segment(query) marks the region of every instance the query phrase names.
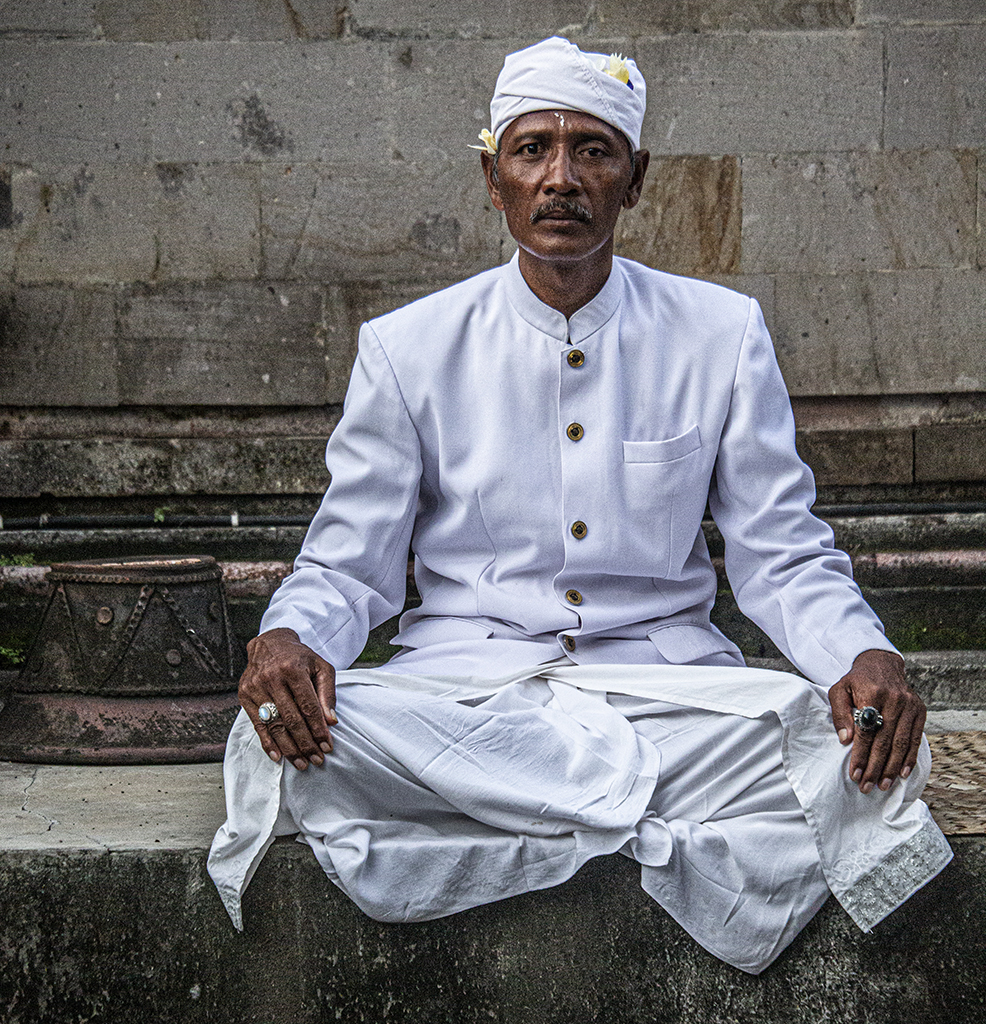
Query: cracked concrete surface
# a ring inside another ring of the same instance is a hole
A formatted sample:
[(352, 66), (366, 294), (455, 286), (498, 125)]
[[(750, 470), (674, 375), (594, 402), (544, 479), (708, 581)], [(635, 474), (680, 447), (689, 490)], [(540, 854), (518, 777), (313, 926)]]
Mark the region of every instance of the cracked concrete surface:
[(137, 849), (207, 849), (217, 828), (225, 818), (221, 764), (108, 767), (40, 765), (0, 762), (0, 851), (54, 849), (132, 850)]

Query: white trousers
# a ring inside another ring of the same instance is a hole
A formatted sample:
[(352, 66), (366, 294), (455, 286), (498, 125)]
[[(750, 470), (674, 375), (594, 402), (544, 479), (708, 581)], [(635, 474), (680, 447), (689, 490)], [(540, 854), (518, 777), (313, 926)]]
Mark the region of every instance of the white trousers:
[[(216, 836), (209, 868), (238, 926), (240, 895), (274, 835), (300, 832), (330, 879), (374, 919), (396, 922), (428, 920), (566, 880), (590, 857), (619, 851), (641, 863), (641, 886), (710, 952), (740, 969), (756, 974), (772, 962), (812, 917), (830, 893), (817, 829), (824, 826), (824, 811), (802, 805), (783, 755), (793, 745), (782, 713), (749, 717), (670, 702), (638, 692), (634, 695), (572, 685), (570, 671), (547, 672), (503, 684), (492, 694), (441, 693), (434, 680), (400, 688), (366, 682), (367, 672), (339, 673), (334, 750), (322, 766), (300, 771), (268, 761), (245, 714), (238, 718), (228, 745), (226, 772), (229, 819)], [(936, 827), (918, 808), (912, 825), (874, 855), (854, 853), (864, 875), (903, 844), (925, 851)], [(940, 869), (947, 859), (947, 844), (897, 893), (884, 914)], [(862, 805), (881, 828), (880, 797)]]

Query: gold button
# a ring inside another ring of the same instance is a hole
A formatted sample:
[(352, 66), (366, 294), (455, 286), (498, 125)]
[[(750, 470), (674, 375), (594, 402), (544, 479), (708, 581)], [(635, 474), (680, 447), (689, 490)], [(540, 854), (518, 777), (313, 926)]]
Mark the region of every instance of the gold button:
[(585, 361), (585, 357), (583, 351), (576, 349), (572, 349), (567, 356), (567, 361), (570, 366), (577, 368), (583, 366)]
[(581, 521), (577, 521), (571, 525), (571, 534), (577, 539), (582, 540), (587, 534), (587, 525)]
[(566, 592), (566, 599), (572, 604), (579, 605), (583, 602), (583, 597), (579, 591), (573, 589)]
[(563, 645), (566, 650), (570, 652), (574, 652), (576, 648), (576, 643), (575, 638), (569, 635), (565, 635), (563, 638)]
[(580, 441), (584, 435), (584, 429), (579, 423), (571, 423), (566, 430), (567, 435), (572, 441)]

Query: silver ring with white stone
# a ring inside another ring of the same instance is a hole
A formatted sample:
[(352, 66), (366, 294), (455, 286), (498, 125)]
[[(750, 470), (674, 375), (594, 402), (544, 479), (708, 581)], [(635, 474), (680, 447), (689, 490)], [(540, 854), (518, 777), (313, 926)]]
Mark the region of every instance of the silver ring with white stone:
[(874, 707), (870, 706), (854, 709), (853, 714), (853, 721), (860, 732), (867, 733), (874, 733), (884, 725), (884, 719), (880, 712)]
[(261, 723), (265, 725), (269, 725), (281, 715), (275, 703), (271, 701), (266, 701), (258, 707), (258, 717)]

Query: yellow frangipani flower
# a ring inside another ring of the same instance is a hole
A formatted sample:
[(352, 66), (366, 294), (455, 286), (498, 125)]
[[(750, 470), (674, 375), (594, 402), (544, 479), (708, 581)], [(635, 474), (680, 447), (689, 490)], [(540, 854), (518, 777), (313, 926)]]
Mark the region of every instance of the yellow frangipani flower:
[(482, 146), (472, 145), (468, 147), (478, 150), (483, 151), (491, 155), (496, 155), (497, 151), (497, 143), (495, 137), (489, 129), (484, 129), (480, 132), (478, 137), (483, 144)]
[(605, 73), (615, 78), (619, 81), (624, 84), (630, 85), (630, 79), (628, 66), (624, 57), (621, 55), (615, 53), (610, 55), (606, 64), (602, 69)]

